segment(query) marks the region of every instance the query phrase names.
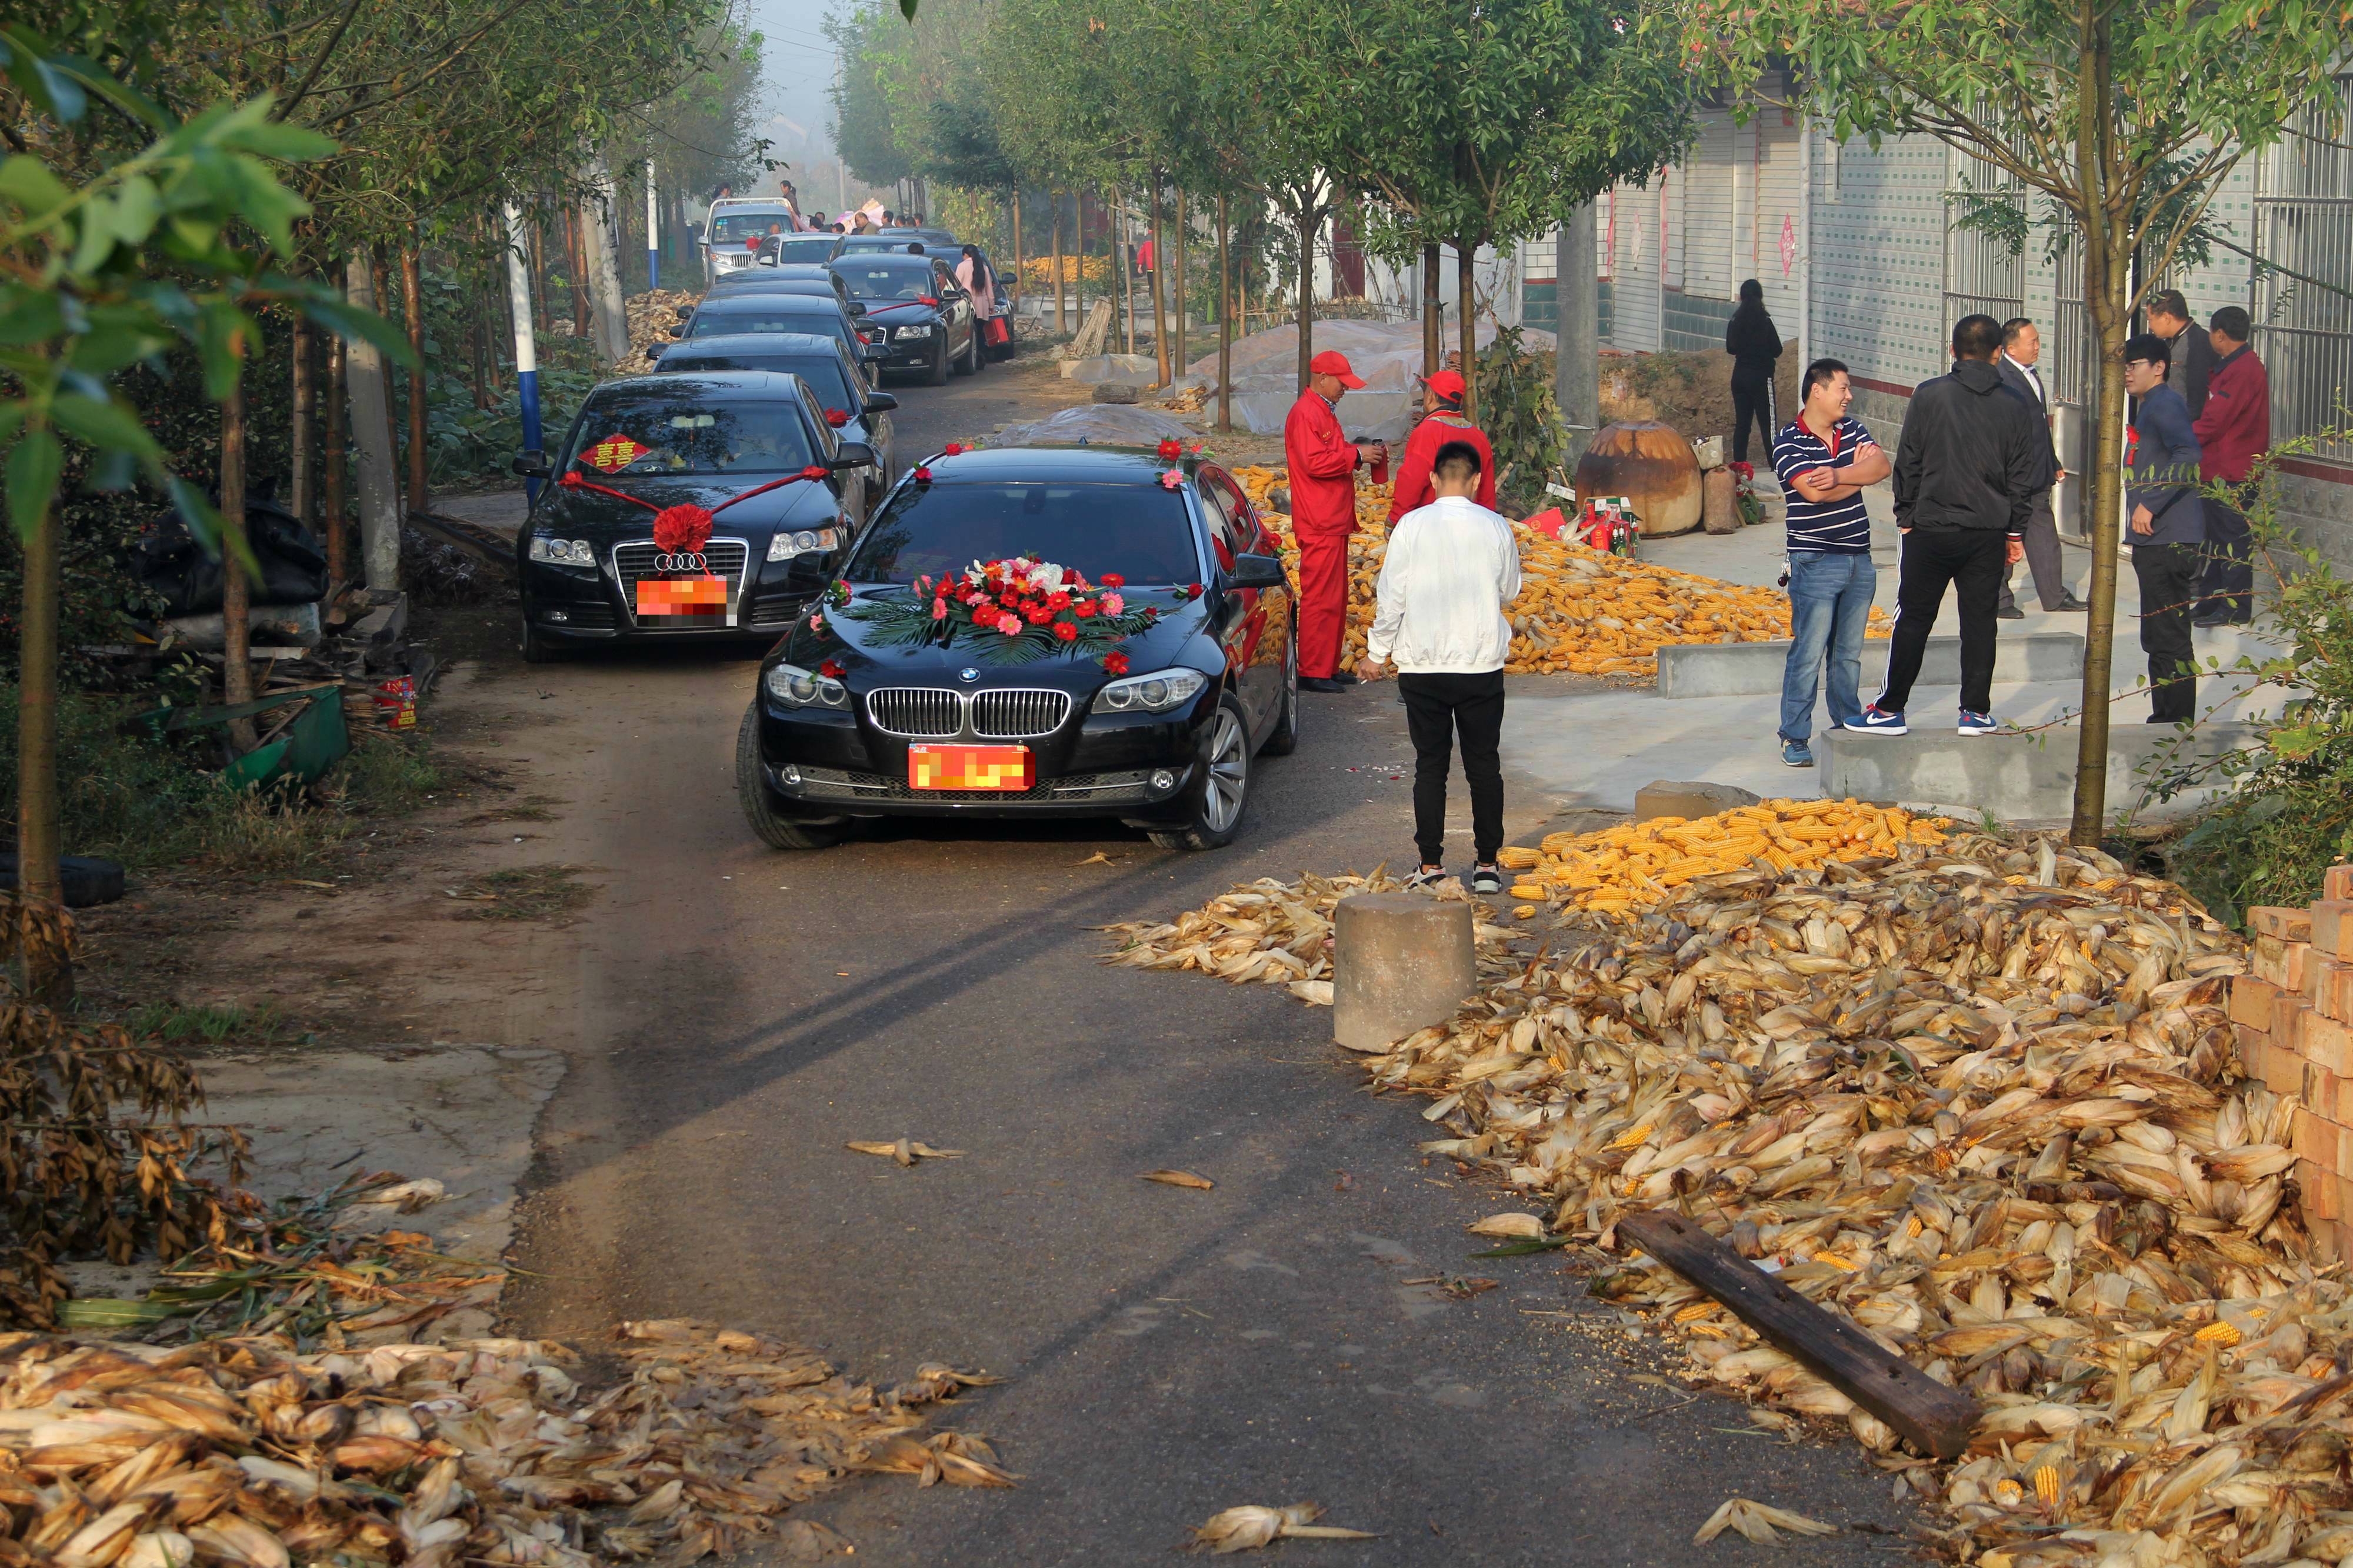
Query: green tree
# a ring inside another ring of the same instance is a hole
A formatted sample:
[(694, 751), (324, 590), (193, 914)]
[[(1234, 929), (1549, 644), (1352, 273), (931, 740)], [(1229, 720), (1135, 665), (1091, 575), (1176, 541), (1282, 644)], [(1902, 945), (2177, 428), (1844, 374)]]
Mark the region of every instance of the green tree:
[(892, 185), (914, 172), (896, 132), (885, 76), (899, 61), (904, 41), (885, 29), (889, 25), (879, 6), (866, 5), (828, 20), (825, 29), (840, 53), (840, 70), (832, 89), (835, 147), (849, 170), (871, 185)]
[(2198, 233), (2223, 181), (2241, 160), (2273, 144), (2297, 110), (2328, 103), (2332, 69), (2353, 40), (2353, 11), (2295, 0), (2009, 0), (1998, 6), (1957, 0), (1712, 0), (1689, 16), (1685, 41), (1725, 82), (1752, 85), (1769, 64), (1793, 60), (1800, 105), (1828, 123), (1835, 138), (1921, 132), (1981, 161), (2053, 206), (2081, 235), (2083, 292), (2097, 349), (2090, 510), (2094, 558), (2071, 839), (2094, 844), (2103, 829), (2121, 495), (2122, 349), (2143, 293)]

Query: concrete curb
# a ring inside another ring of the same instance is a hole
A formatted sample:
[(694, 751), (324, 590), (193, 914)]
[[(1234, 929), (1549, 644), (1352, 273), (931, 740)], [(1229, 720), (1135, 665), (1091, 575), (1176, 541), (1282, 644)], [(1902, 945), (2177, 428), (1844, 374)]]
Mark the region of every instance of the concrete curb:
[[(2080, 731), (2073, 725), (2032, 732), (1965, 737), (1942, 725), (1897, 737), (1834, 731), (1817, 741), (1825, 795), (1891, 802), (1961, 801), (2004, 822), (2064, 819), (2071, 812)], [(2118, 717), (2111, 721), (2108, 800), (2112, 813), (2140, 803), (2147, 788), (2140, 771), (2160, 756), (2182, 762), (2204, 761), (2260, 741), (2265, 726), (2241, 722), (2209, 722), (2189, 732)], [(2145, 816), (2178, 816), (2216, 792), (2200, 790), (2137, 813)]]
[[(1778, 694), (1791, 643), (1787, 639), (1746, 643), (1663, 646), (1658, 649), (1658, 694), (1670, 700)], [(2081, 680), (2084, 651), (2084, 637), (2070, 631), (2002, 636), (1998, 641), (1994, 679), (2002, 684)], [(1959, 638), (1956, 636), (1930, 637), (1916, 685), (1926, 687), (1952, 687), (1959, 685)], [(1884, 668), (1888, 645), (1884, 638), (1866, 642), (1862, 658), (1866, 697)]]

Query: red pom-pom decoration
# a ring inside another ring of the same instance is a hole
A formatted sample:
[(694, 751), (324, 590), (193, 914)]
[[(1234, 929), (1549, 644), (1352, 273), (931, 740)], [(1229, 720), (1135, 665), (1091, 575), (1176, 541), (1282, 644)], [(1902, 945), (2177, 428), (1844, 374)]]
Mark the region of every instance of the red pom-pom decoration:
[(658, 551), (670, 554), (700, 553), (711, 537), (714, 521), (710, 511), (697, 505), (683, 503), (666, 508), (658, 513), (653, 522), (653, 539)]
[(845, 668), (837, 660), (828, 658), (818, 667), (818, 673), (827, 679), (839, 680), (846, 672)]
[(846, 410), (828, 408), (826, 412), (826, 418), (829, 426), (835, 428), (844, 427), (849, 423), (849, 416)]
[(1124, 653), (1114, 651), (1104, 656), (1101, 661), (1103, 668), (1111, 675), (1117, 676), (1128, 673), (1130, 667), (1130, 661)]

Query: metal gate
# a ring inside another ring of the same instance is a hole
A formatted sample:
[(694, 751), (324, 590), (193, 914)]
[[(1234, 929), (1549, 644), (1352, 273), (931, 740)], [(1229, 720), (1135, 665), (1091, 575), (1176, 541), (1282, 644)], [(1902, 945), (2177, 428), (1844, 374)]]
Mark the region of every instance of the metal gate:
[[(2291, 124), (2291, 133), (2269, 152), (2258, 172), (2253, 248), (2273, 265), (2254, 267), (2249, 305), (2254, 326), (2253, 344), (2268, 373), (2273, 399), (2273, 441), (2353, 425), (2346, 405), (2353, 397), (2353, 153), (2337, 137), (2327, 118), (2306, 112)], [(2313, 454), (2323, 460), (2353, 464), (2353, 442), (2341, 439), (2322, 444)], [(2353, 107), (2353, 78), (2338, 78), (2339, 114)]]

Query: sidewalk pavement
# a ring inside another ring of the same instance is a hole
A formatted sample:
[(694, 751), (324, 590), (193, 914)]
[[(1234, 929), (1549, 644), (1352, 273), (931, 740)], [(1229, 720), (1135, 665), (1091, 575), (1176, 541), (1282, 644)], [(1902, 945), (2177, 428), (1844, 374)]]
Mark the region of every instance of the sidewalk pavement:
[[(1559, 677), (1513, 678), (1502, 743), (1503, 759), (1521, 787), (1535, 787), (1566, 808), (1630, 810), (1636, 791), (1653, 780), (1704, 780), (1737, 785), (1768, 797), (1819, 797), (1820, 769), (1788, 767), (1780, 760), (1778, 695), (1666, 700), (1650, 685), (1565, 691)], [(1777, 517), (1732, 535), (1693, 534), (1638, 544), (1641, 559), (1741, 584), (1773, 584), (1782, 569), (1784, 532)], [(2122, 695), (2111, 709), (2112, 725), (2140, 724), (2148, 711), (2147, 699), (2132, 693), (2144, 683), (2147, 663), (2137, 644), (2137, 584), (2127, 555), (2119, 561), (2112, 690)], [(1995, 686), (1995, 718), (2021, 726), (2050, 722), (2081, 708), (2080, 684), (2071, 681)], [(1865, 491), (1873, 523), (1873, 556), (1878, 577), (1875, 603), (1893, 613), (1898, 543), (1889, 488), (1883, 484)], [(2244, 678), (2208, 676), (2200, 680), (2200, 717), (2255, 718), (2276, 705), (2275, 688), (2248, 693)], [(2015, 569), (2014, 590), (2025, 619), (1997, 623), (2002, 637), (2035, 632), (2084, 632), (2087, 616), (2042, 611), (2023, 563)], [(2195, 648), (2200, 665), (2269, 652), (2253, 630), (2199, 630)], [(1916, 687), (1906, 707), (1915, 729), (1950, 724), (1958, 709), (1956, 689)], [(1883, 678), (1889, 642), (1867, 640), (1862, 659), (1862, 696), (1867, 703)], [(2080, 596), (2088, 596), (2090, 548), (2070, 543), (2063, 549), (2066, 577)], [(1936, 629), (1953, 636), (1958, 626), (1949, 595)], [(1817, 706), (1815, 742), (1828, 724), (1827, 708)]]

